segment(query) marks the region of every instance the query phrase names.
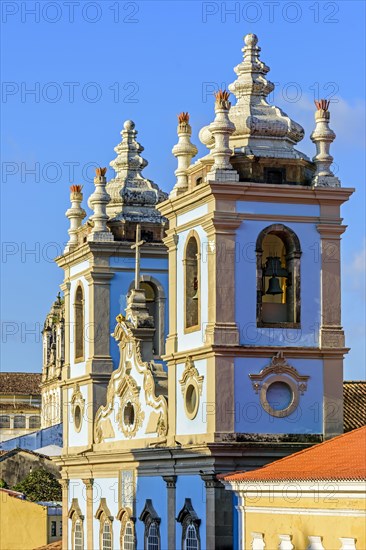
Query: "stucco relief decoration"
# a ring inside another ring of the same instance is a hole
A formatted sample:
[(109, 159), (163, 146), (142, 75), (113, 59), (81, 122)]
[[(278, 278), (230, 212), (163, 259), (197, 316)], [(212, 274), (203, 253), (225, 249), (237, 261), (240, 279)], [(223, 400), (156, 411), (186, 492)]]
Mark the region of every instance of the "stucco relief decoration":
[(194, 419), (197, 414), (201, 395), (202, 395), (202, 389), (204, 377), (200, 375), (193, 361), (191, 356), (188, 356), (186, 360), (185, 366), (182, 377), (179, 381), (184, 400), (185, 411), (188, 418)]
[(75, 431), (79, 432), (81, 429), (83, 421), (85, 408), (85, 400), (80, 390), (79, 384), (75, 384), (72, 396), (70, 401), (72, 417), (74, 422)]
[(287, 363), (282, 351), (279, 351), (272, 359), (270, 364), (261, 370), (259, 374), (250, 374), (249, 377), (251, 379), (253, 388), (256, 394), (259, 394), (261, 405), (271, 416), (280, 417), (284, 417), (289, 415), (296, 410), (300, 400), (300, 396), (304, 394), (307, 389), (307, 385), (309, 376), (304, 375), (300, 375), (296, 369)]
[(142, 425), (146, 414), (141, 409), (141, 404), (139, 399), (140, 389), (137, 385), (136, 381), (129, 375), (126, 375), (117, 389), (117, 392), (120, 396), (120, 405), (117, 414), (116, 419), (118, 423), (119, 429), (123, 432), (126, 437), (131, 438), (135, 436), (138, 430)]
[[(115, 435), (109, 435), (109, 428), (111, 424), (109, 419), (114, 412), (119, 428), (127, 438), (136, 437), (145, 420), (146, 408), (151, 408), (150, 416), (154, 415), (157, 420), (154, 431), (160, 436), (166, 436), (168, 423), (167, 401), (163, 395), (156, 395), (156, 384), (154, 379), (155, 365), (149, 362), (143, 362), (141, 355), (139, 340), (135, 338), (129, 326), (129, 322), (121, 314), (116, 318), (117, 324), (112, 335), (118, 343), (120, 354), (119, 368), (113, 372), (107, 390), (106, 405), (99, 408), (96, 414), (94, 434), (96, 444)], [(142, 389), (138, 386), (132, 373), (143, 375)]]

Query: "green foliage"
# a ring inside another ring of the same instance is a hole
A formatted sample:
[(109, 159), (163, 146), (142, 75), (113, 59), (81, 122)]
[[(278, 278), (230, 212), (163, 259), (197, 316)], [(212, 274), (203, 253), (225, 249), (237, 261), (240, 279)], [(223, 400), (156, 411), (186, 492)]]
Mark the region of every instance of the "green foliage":
[(0, 479), (0, 488), (2, 488), (7, 489), (8, 487), (7, 483), (1, 478)]
[(28, 499), (35, 502), (40, 501), (61, 501), (62, 497), (62, 492), (61, 487), (56, 478), (50, 473), (43, 469), (39, 469), (28, 474), (26, 478), (15, 486), (14, 485), (14, 490), (24, 493)]

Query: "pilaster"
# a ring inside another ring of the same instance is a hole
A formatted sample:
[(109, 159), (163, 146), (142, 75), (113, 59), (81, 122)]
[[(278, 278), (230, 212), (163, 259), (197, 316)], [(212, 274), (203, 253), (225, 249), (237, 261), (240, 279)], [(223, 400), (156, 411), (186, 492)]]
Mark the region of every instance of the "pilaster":
[(168, 249), (169, 275), (169, 332), (166, 343), (166, 348), (165, 353), (168, 355), (177, 352), (177, 274), (177, 253), (179, 236), (173, 231), (171, 230), (167, 232), (167, 237), (163, 240)]
[(94, 479), (92, 478), (82, 480), (85, 485), (86, 489), (86, 537), (87, 541), (86, 548), (88, 550), (94, 550), (93, 537), (93, 489)]
[(207, 233), (207, 257), (209, 278), (210, 282), (208, 304), (208, 323), (206, 329), (206, 343), (220, 345), (239, 345), (239, 334), (235, 319), (235, 272), (236, 250), (236, 230), (242, 223), (236, 213), (232, 212), (220, 214), (216, 212), (214, 218), (208, 220), (201, 225)]
[(232, 501), (232, 496), (231, 491), (226, 491), (223, 485), (217, 479), (215, 474), (201, 474), (201, 477), (205, 484), (206, 494), (206, 548), (210, 549), (231, 550), (233, 546)]
[(344, 341), (344, 334), (341, 324), (341, 301), (340, 240), (342, 234), (345, 230), (347, 226), (323, 223), (318, 225), (317, 229), (321, 237), (321, 248), (320, 252), (321, 264), (321, 311), (320, 348), (343, 348), (345, 344)]
[(87, 323), (86, 338), (88, 338), (89, 348), (89, 355), (86, 366), (88, 372), (102, 373), (111, 372), (113, 368), (112, 360), (110, 354), (110, 281), (114, 275), (104, 267), (95, 266), (85, 277), (89, 285), (89, 318), (85, 320)]
[(176, 485), (177, 475), (171, 475), (169, 476), (163, 476), (164, 481), (166, 482), (167, 492), (167, 502), (168, 530), (168, 548), (172, 549), (176, 547), (176, 517), (175, 519), (176, 511)]
[(69, 379), (70, 375), (70, 289), (71, 285), (69, 281), (65, 281), (60, 287), (64, 294), (65, 319), (64, 332), (64, 366), (63, 364), (61, 379), (64, 381)]
[(59, 482), (62, 488), (62, 548), (67, 550), (68, 546), (68, 497), (69, 479), (60, 479)]

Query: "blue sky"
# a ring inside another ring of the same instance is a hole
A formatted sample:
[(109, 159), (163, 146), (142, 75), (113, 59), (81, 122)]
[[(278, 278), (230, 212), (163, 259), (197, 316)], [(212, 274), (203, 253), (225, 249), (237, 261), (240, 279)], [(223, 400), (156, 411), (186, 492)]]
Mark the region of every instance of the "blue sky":
[(365, 258), (365, 157), (364, 2), (215, 2), (101, 1), (16, 2), (3, 0), (2, 5), (2, 178), (1, 182), (2, 276), (2, 370), (37, 371), (41, 369), (40, 331), (46, 314), (62, 280), (62, 272), (51, 260), (62, 250), (67, 239), (68, 222), (64, 215), (69, 203), (69, 183), (83, 183), (87, 196), (92, 190), (93, 165), (109, 166), (125, 119), (134, 119), (149, 164), (144, 173), (167, 191), (173, 187), (176, 162), (170, 151), (176, 140), (176, 114), (183, 110), (190, 112), (194, 143), (199, 147), (199, 156), (206, 153), (197, 136), (199, 129), (213, 119), (212, 90), (230, 83), (236, 78), (232, 68), (240, 62), (243, 35), (251, 31), (258, 35), (262, 58), (271, 68), (269, 79), (277, 84), (273, 101), (304, 126), (307, 135), (298, 147), (312, 157), (315, 149), (309, 138), (314, 122), (313, 98), (326, 97), (331, 98), (331, 125), (338, 136), (331, 149), (335, 161), (335, 169), (344, 186), (356, 188), (357, 192), (343, 208), (344, 223), (349, 226), (343, 238), (343, 319), (347, 345), (353, 349), (346, 359), (346, 379), (365, 379), (365, 296), (364, 292)]

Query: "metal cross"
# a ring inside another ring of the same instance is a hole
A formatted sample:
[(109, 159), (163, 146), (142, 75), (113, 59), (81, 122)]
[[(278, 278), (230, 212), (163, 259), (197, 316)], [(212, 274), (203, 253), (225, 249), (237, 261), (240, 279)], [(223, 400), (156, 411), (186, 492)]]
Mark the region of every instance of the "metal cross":
[(135, 257), (135, 289), (138, 290), (140, 289), (140, 247), (146, 242), (143, 240), (141, 240), (141, 229), (140, 224), (136, 224), (136, 242), (131, 247), (131, 249), (135, 249), (136, 250)]

